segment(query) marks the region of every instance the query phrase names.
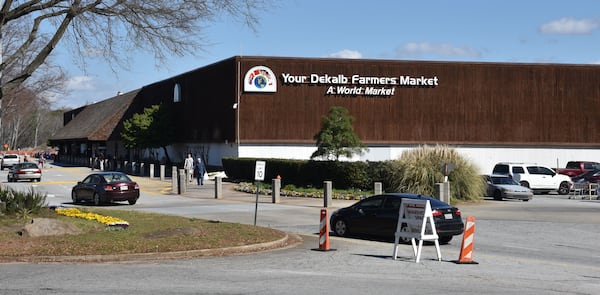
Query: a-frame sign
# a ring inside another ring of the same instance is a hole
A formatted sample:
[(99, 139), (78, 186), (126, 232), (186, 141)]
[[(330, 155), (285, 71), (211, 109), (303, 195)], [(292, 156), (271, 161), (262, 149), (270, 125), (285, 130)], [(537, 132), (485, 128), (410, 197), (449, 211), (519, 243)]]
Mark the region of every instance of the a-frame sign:
[[(399, 211), (399, 215), (396, 232), (395, 233), (395, 242), (393, 254), (393, 259), (397, 258), (399, 239), (401, 238), (410, 238), (413, 249), (414, 255), (416, 258), (416, 263), (419, 263), (423, 244), (424, 241), (434, 241), (437, 253), (438, 261), (441, 261), (441, 255), (437, 233), (429, 200), (421, 199), (413, 199), (403, 198)], [(417, 247), (415, 239), (420, 240)]]

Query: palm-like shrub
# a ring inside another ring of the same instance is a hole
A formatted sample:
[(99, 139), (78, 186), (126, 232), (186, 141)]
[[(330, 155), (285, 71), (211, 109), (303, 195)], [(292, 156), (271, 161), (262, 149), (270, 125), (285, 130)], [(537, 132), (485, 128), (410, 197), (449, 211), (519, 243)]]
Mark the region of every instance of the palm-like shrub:
[(42, 208), (47, 207), (46, 199), (46, 195), (34, 191), (32, 187), (28, 192), (18, 191), (8, 187), (0, 187), (0, 201), (4, 203), (3, 209), (0, 213), (10, 215), (15, 214), (24, 215), (35, 214), (40, 212)]
[(474, 201), (479, 200), (483, 197), (485, 186), (483, 179), (478, 172), (477, 168), (454, 149), (444, 145), (438, 145), (436, 146), (424, 146), (404, 152), (399, 159), (391, 161), (391, 171), (388, 181), (393, 191), (413, 193), (434, 196), (435, 188), (435, 183), (444, 182), (444, 177), (441, 166), (445, 163), (451, 163), (455, 166), (449, 176), (451, 197), (454, 199)]

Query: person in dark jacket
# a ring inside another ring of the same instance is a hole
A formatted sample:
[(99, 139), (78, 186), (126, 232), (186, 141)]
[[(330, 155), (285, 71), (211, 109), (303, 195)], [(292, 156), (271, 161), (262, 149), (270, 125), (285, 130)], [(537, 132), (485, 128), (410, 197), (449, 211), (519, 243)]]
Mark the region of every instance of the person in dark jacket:
[(202, 161), (201, 158), (197, 158), (197, 160), (194, 166), (194, 177), (196, 177), (198, 185), (203, 185), (204, 175), (206, 173), (206, 169), (205, 166)]

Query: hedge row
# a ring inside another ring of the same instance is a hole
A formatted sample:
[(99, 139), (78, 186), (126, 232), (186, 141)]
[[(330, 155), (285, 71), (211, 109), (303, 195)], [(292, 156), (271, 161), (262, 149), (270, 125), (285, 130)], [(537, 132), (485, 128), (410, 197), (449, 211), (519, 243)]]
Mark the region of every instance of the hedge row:
[(254, 181), (255, 165), (257, 160), (266, 161), (265, 174), (265, 181), (268, 182), (280, 176), (284, 185), (292, 184), (299, 187), (308, 187), (323, 188), (323, 181), (332, 181), (334, 189), (372, 189), (374, 182), (382, 182), (384, 187), (388, 187), (389, 183), (385, 176), (390, 174), (388, 170), (390, 167), (387, 162), (350, 162), (274, 159), (244, 158), (223, 158), (222, 161), (225, 172), (228, 178), (233, 181)]

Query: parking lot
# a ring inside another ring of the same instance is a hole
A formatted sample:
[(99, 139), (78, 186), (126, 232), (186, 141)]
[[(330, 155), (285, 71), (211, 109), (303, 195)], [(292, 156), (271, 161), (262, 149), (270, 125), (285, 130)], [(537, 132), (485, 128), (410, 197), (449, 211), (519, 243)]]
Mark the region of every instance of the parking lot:
[[(1, 264), (0, 291), (4, 294), (54, 294), (75, 293), (106, 294), (183, 294), (354, 294), (361, 293), (406, 294), (596, 294), (600, 287), (600, 256), (597, 245), (600, 238), (600, 201), (573, 199), (560, 195), (537, 195), (529, 202), (508, 200), (502, 201), (487, 200), (474, 204), (457, 204), (464, 216), (476, 216), (473, 260), (479, 263), (475, 265), (455, 264), (460, 252), (460, 238), (441, 247), (442, 261), (437, 261), (434, 247), (424, 247), (420, 263), (416, 264), (410, 245), (401, 245), (398, 260), (392, 260), (393, 242), (368, 239), (330, 237), (331, 251), (314, 251), (318, 246), (319, 213), (323, 200), (284, 199), (280, 204), (273, 204), (268, 196), (260, 196), (257, 208), (257, 224), (300, 235), (305, 241), (297, 247), (247, 255), (178, 260), (92, 264)], [(184, 196), (162, 193), (166, 183), (154, 182), (142, 188), (142, 196), (136, 206), (122, 205), (115, 208), (140, 210), (233, 222), (253, 223), (255, 210), (255, 195), (228, 193), (221, 199), (214, 199), (212, 182), (194, 187)], [(67, 203), (72, 180), (80, 178), (88, 171), (60, 169), (44, 172), (47, 177), (34, 188), (51, 192), (50, 202)], [(331, 210), (348, 205), (353, 201), (334, 201)], [(26, 187), (31, 183), (12, 184)]]

